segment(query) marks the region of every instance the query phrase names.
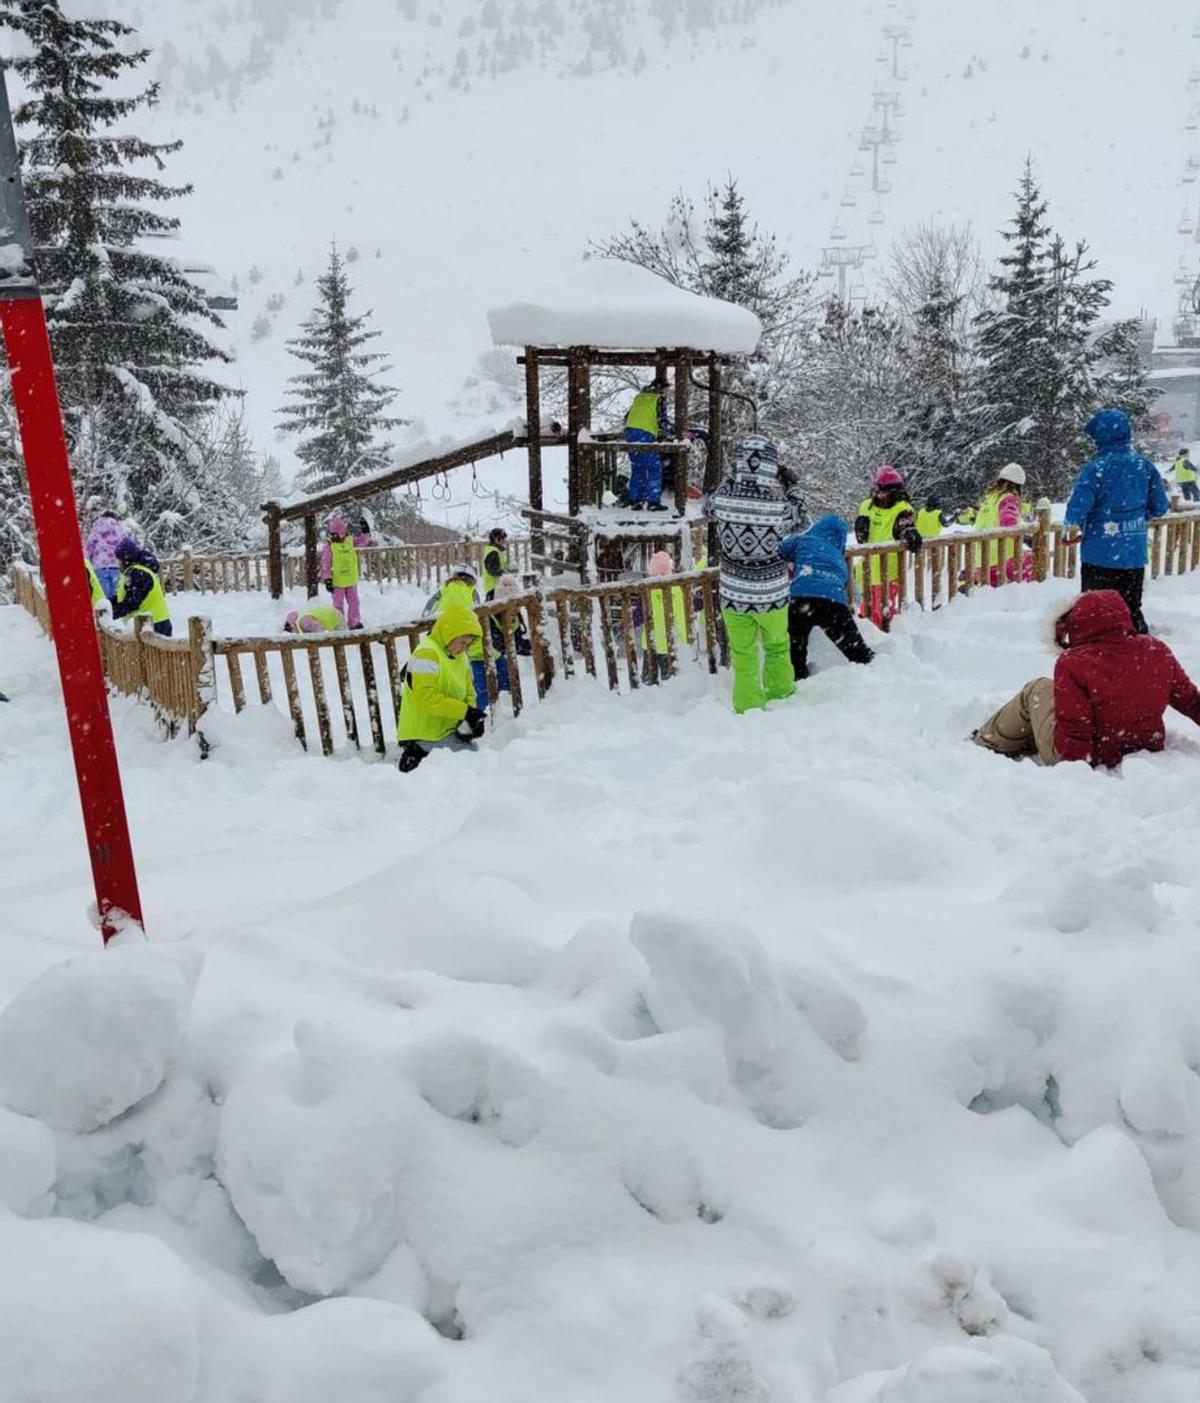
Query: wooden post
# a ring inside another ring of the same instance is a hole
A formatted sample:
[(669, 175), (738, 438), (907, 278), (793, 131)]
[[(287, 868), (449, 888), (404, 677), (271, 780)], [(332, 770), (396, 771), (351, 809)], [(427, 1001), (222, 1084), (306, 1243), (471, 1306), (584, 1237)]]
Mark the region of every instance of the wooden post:
[[(677, 442), (685, 441), (690, 419), (690, 388), (691, 352), (686, 348), (679, 348), (675, 362), (675, 438)], [(688, 468), (691, 454), (676, 454), (675, 459), (675, 491), (677, 515), (682, 516), (686, 513), (688, 494)]]
[[(526, 428), (528, 467), (528, 498), (530, 507), (537, 512), (544, 509), (541, 448), (540, 371), (538, 350), (527, 346), (525, 352), (526, 404)], [(544, 542), (539, 531), (535, 527), (531, 536), (531, 549), (534, 554), (544, 554)]]
[(268, 572), (269, 590), (272, 598), (279, 599), (283, 592), (283, 569), (281, 539), (280, 509), (277, 503), (271, 502), (264, 505), (265, 520), (268, 532)]
[(304, 516), (304, 528), (305, 574), (307, 598), (315, 598), (318, 593), (318, 571), (316, 515), (311, 513)]
[(1049, 553), (1051, 522), (1051, 512), (1048, 506), (1037, 510), (1037, 527), (1034, 537), (1034, 573), (1035, 581), (1040, 583), (1046, 581), (1049, 571)]
[[(704, 483), (704, 490), (706, 497), (714, 491), (720, 483), (723, 423), (722, 368), (717, 356), (713, 354), (710, 359), (709, 369), (708, 418), (708, 439)], [(707, 565), (716, 564), (718, 553), (716, 524), (710, 522), (707, 532)]]
[(586, 425), (584, 419), (584, 394), (581, 388), (581, 378), (588, 374), (583, 350), (574, 346), (569, 352), (568, 382), (568, 514), (573, 518), (578, 516), (580, 505), (580, 465), (579, 434)]

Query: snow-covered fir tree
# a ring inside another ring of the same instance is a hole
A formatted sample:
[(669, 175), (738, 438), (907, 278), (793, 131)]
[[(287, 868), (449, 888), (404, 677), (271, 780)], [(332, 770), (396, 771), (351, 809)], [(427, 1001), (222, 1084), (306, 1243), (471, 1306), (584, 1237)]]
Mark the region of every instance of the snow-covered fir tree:
[(977, 317), (980, 372), (973, 416), (976, 433), (973, 455), (983, 478), (1006, 460), (1019, 460), (1027, 470), (1031, 491), (1057, 497), (1069, 490), (1076, 468), (1090, 450), (1082, 427), (1101, 402), (1103, 383), (1099, 368), (1104, 356), (1098, 345), (1099, 318), (1108, 305), (1112, 282), (1092, 276), (1095, 265), (1083, 243), (1070, 250), (1060, 237), (1052, 235), (1046, 218), (1047, 207), (1027, 162), (1017, 197), (1017, 209), (1011, 225), (1003, 235), (1009, 246), (990, 285), (996, 302)]
[(1149, 381), (1149, 368), (1140, 343), (1140, 324), (1137, 318), (1118, 321), (1105, 330), (1097, 339), (1096, 348), (1101, 358), (1099, 380), (1100, 397), (1105, 404), (1121, 408), (1129, 414), (1137, 430), (1146, 431), (1152, 406), (1163, 392)]
[(614, 258), (644, 267), (677, 286), (699, 294), (735, 302), (754, 311), (764, 327), (757, 354), (726, 372), (723, 420), (724, 454), (757, 416), (764, 424), (774, 419), (806, 349), (806, 323), (816, 306), (812, 277), (792, 271), (789, 258), (773, 234), (763, 232), (753, 219), (736, 181), (729, 176), (721, 187), (709, 186), (699, 215), (693, 202), (681, 192), (673, 198), (664, 226), (654, 230), (634, 219), (626, 231), (590, 245), (590, 256)]
[(27, 50), (12, 61), (30, 96), (13, 113), (20, 136), (35, 263), (45, 299), (66, 423), (85, 509), (98, 498), (129, 513), (162, 548), (195, 500), (188, 481), (198, 459), (193, 430), (208, 408), (232, 392), (204, 369), (230, 358), (209, 336), (209, 328), (221, 326), (200, 289), (183, 274), (177, 261), (152, 249), (155, 238), (174, 234), (180, 221), (158, 207), (190, 192), (157, 178), (179, 143), (153, 144), (129, 132), (129, 118), (158, 101), (155, 84), (131, 93), (123, 83), (145, 64), (149, 51), (126, 47), (135, 31), (116, 20), (69, 18), (56, 0), (1, 0), (0, 22), (21, 37)]
[(388, 455), (387, 431), (406, 422), (386, 412), (398, 391), (375, 378), (389, 370), (383, 353), (363, 349), (380, 335), (366, 327), (371, 313), (352, 314), (348, 308), (352, 291), (336, 243), (331, 247), (327, 271), (317, 280), (318, 302), (298, 337), (286, 343), (291, 353), (307, 367), (289, 380), (289, 403), (279, 410), (279, 431), (300, 437), (296, 452), (304, 467), (300, 478), (307, 491), (318, 491), (375, 470), (384, 464)]
[(965, 294), (954, 294), (935, 271), (923, 303), (913, 310), (903, 355), (904, 381), (899, 423), (893, 457), (904, 471), (911, 491), (923, 497), (934, 490), (949, 502), (970, 501), (976, 493), (975, 473), (964, 465), (970, 427), (965, 416), (970, 373), (971, 349), (963, 335), (962, 310)]
[(905, 337), (900, 321), (886, 307), (851, 310), (835, 298), (828, 303), (822, 323), (806, 323), (804, 352), (787, 381), (771, 428), (777, 431), (809, 500), (844, 511), (852, 510), (864, 496), (876, 467), (893, 456), (906, 384)]

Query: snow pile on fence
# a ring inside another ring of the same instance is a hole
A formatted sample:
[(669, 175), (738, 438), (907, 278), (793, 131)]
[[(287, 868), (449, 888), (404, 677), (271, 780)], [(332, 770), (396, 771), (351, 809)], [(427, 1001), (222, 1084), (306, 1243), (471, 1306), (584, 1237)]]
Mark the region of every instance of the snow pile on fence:
[(630, 350), (653, 350), (661, 347), (682, 348), (732, 355), (748, 355), (754, 352), (763, 331), (755, 314), (735, 304), (685, 291), (643, 268), (614, 260), (589, 259), (522, 299), (489, 310), (488, 319), (493, 342), (498, 345), (553, 347), (589, 346)]
[[(66, 941), (89, 886), (47, 645), (17, 611), (0, 611), (8, 693), (4, 763), (22, 803), (0, 813), (0, 843), (12, 865), (0, 981), (0, 1377), (14, 1400), (66, 1397), (81, 1403), (528, 1403), (532, 1398), (665, 1403), (1181, 1403), (1200, 1378), (1200, 1008), (1194, 995), (1200, 879), (1188, 838), (1200, 818), (1200, 735), (1177, 719), (1163, 755), (1133, 757), (1118, 775), (1010, 764), (965, 742), (984, 710), (1050, 664), (1040, 618), (1073, 589), (1059, 583), (986, 593), (898, 621), (872, 668), (851, 669), (815, 640), (816, 673), (793, 702), (735, 719), (721, 679), (701, 672), (618, 700), (587, 684), (497, 732), (474, 758), (436, 755), (403, 782), (390, 767), (333, 765), (295, 753), (284, 718), (257, 716), (270, 747), (226, 717), (211, 760), (152, 740), (137, 706), (117, 702), (117, 731), (157, 947), (95, 951)], [(1191, 671), (1200, 674), (1200, 602), (1184, 577), (1154, 584), (1147, 611)]]

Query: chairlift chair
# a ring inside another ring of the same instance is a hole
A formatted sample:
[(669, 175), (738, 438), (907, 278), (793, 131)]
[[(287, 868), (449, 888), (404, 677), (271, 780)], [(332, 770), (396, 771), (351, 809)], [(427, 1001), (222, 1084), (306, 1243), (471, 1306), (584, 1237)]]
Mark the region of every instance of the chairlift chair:
[(851, 178), (862, 178), (865, 174), (865, 168), (861, 162), (856, 159), (850, 170), (850, 174)]
[(891, 193), (893, 187), (891, 182), (886, 180), (880, 180), (876, 186), (876, 192), (880, 194), (887, 194)]
[(898, 157), (894, 149), (889, 147), (883, 151), (881, 158), (883, 164), (888, 165), (893, 165), (897, 163)]
[(829, 279), (833, 278), (835, 274), (835, 270), (831, 264), (823, 263), (817, 268), (817, 277), (823, 279)]
[(881, 207), (877, 206), (868, 215), (868, 223), (875, 226), (882, 225), (885, 221), (885, 216)]
[(838, 242), (845, 241), (847, 237), (846, 231), (838, 224), (835, 224), (830, 233), (830, 238), (831, 242)]
[(857, 204), (857, 198), (852, 191), (846, 189), (841, 197), (840, 204), (842, 208), (854, 208)]
[(1194, 231), (1194, 226), (1189, 214), (1186, 210), (1181, 217), (1178, 227), (1179, 234), (1185, 236), (1190, 236)]

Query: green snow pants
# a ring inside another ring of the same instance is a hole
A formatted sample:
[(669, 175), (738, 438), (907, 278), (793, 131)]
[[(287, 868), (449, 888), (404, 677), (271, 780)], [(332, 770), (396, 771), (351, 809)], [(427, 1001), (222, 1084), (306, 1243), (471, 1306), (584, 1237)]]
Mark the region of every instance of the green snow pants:
[(765, 613), (751, 614), (724, 609), (722, 615), (729, 643), (733, 673), (733, 704), (735, 712), (741, 714), (751, 709), (764, 707), (767, 701), (787, 698), (795, 693), (795, 680), (791, 662), (787, 605)]

